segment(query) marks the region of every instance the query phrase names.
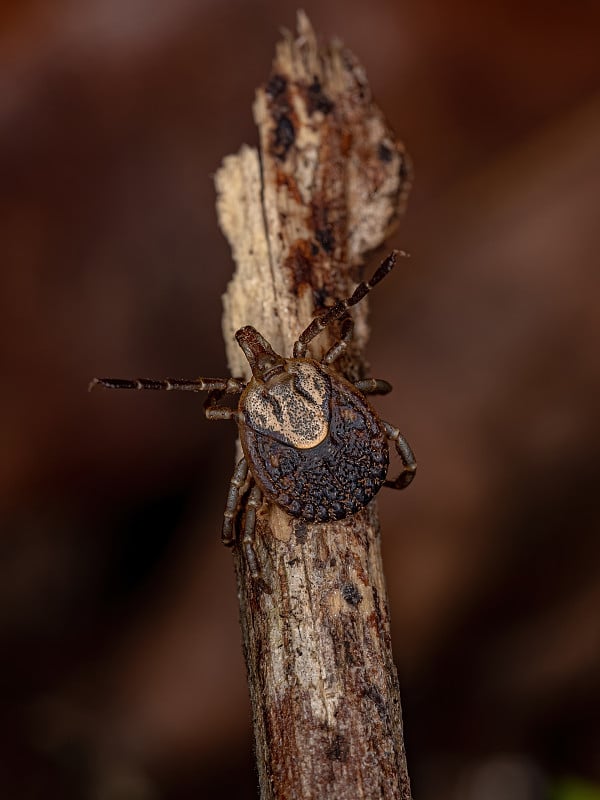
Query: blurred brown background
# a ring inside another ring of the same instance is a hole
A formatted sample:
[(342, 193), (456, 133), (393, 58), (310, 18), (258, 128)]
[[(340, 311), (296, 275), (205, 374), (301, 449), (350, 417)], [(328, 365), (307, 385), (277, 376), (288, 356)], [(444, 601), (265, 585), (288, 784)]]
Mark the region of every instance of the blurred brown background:
[[(20, 0), (0, 7), (0, 175), (2, 392), (0, 486), (0, 795), (4, 798), (143, 800), (257, 796), (231, 557), (219, 542), (220, 520), (233, 458), (234, 428), (204, 421), (197, 396), (85, 392), (93, 375), (219, 375), (225, 371), (219, 301), (232, 269), (229, 250), (216, 224), (212, 177), (223, 156), (256, 139), (250, 111), (255, 86), (266, 79), (280, 25), (294, 26), (296, 6), (290, 2), (171, 0)], [(569, 778), (600, 782), (600, 551), (598, 493), (600, 474), (600, 272), (600, 61), (598, 54), (599, 6), (595, 3), (374, 0), (367, 2), (304, 3), (319, 33), (340, 36), (364, 63), (380, 105), (413, 156), (417, 177), (407, 216), (392, 243), (412, 251), (411, 266), (372, 298), (371, 367), (397, 388), (377, 405), (407, 435), (419, 458), (419, 477), (405, 495), (382, 495), (380, 503), (397, 662), (401, 676), (409, 763), (416, 797), (485, 800), (567, 797)]]

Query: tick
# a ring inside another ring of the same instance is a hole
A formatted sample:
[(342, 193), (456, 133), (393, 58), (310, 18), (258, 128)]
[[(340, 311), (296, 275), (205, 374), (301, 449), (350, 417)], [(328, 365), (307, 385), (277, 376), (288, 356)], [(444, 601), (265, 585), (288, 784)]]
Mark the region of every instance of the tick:
[[(291, 359), (279, 355), (255, 328), (247, 325), (236, 332), (236, 338), (253, 372), (249, 382), (239, 378), (153, 379), (94, 378), (90, 385), (116, 389), (176, 390), (209, 393), (203, 407), (206, 418), (212, 420), (232, 420), (237, 422), (243, 456), (236, 466), (230, 484), (222, 528), (222, 542), (229, 547), (237, 540), (235, 521), (246, 496), (246, 513), (241, 542), (252, 577), (259, 578), (260, 570), (253, 543), (257, 510), (264, 498), (280, 507), (289, 515), (312, 523), (339, 520), (356, 513), (370, 502), (383, 485), (397, 490), (407, 487), (416, 473), (416, 461), (409, 445), (398, 429), (378, 417), (365, 396), (387, 394), (392, 388), (388, 381), (371, 378), (350, 382), (340, 375), (332, 366), (347, 348), (353, 334), (353, 322), (347, 310), (362, 300), (372, 288), (390, 273), (403, 251), (393, 251), (382, 263), (369, 281), (359, 283), (350, 297), (339, 301), (322, 314), (315, 317), (295, 342)], [(319, 361), (306, 357), (308, 344), (336, 319), (341, 321), (340, 337)], [(389, 453), (388, 440), (393, 441), (403, 468), (395, 479), (388, 479)], [(218, 404), (224, 395), (240, 395), (234, 408)]]

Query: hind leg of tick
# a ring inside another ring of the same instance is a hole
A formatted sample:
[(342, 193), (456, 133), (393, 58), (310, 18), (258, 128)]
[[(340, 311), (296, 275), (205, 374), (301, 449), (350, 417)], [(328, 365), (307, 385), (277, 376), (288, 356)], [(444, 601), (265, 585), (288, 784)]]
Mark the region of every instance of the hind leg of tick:
[(392, 480), (386, 480), (383, 485), (387, 487), (400, 490), (406, 488), (412, 481), (416, 473), (417, 465), (414, 455), (407, 441), (398, 429), (386, 422), (383, 422), (384, 429), (389, 439), (394, 442), (396, 450), (402, 462), (403, 468), (397, 477)]
[(223, 523), (221, 539), (224, 545), (230, 547), (236, 543), (236, 520), (241, 510), (242, 500), (250, 486), (252, 486), (246, 501), (246, 514), (243, 533), (241, 537), (241, 544), (250, 573), (253, 579), (258, 580), (262, 579), (258, 558), (254, 546), (256, 522), (256, 513), (262, 502), (262, 494), (258, 486), (252, 481), (247, 463), (245, 458), (241, 458), (236, 466), (230, 482), (229, 491), (223, 518)]
[(237, 464), (231, 479), (223, 519), (223, 524), (221, 538), (224, 545), (230, 548), (235, 542), (235, 521), (240, 509), (241, 499), (245, 492), (248, 486), (248, 464), (243, 456)]
[(253, 579), (261, 579), (261, 573), (257, 555), (254, 547), (256, 523), (256, 515), (257, 509), (262, 505), (262, 492), (258, 486), (254, 484), (249, 494), (246, 506), (246, 516), (242, 541), (242, 545), (248, 568)]
[(364, 395), (382, 395), (390, 393), (393, 387), (386, 381), (382, 379), (370, 378), (359, 380), (354, 382), (354, 386)]

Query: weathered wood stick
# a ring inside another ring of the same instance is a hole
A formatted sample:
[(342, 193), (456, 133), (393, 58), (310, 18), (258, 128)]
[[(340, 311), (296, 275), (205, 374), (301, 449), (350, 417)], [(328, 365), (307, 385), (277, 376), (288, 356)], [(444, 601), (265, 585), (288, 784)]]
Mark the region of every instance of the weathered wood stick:
[[(363, 798), (411, 798), (405, 755), (398, 679), (392, 656), (388, 606), (382, 567), (376, 503), (336, 524), (304, 524), (265, 501), (257, 514), (257, 552), (268, 591), (250, 576), (241, 550), (234, 549), (243, 637), (253, 715), (262, 800), (306, 798), (348, 800)], [(352, 54), (336, 41), (321, 51), (308, 19), (299, 13), (297, 38), (286, 32), (278, 46), (270, 79), (257, 92), (254, 113), (260, 136), (259, 151), (246, 147), (226, 158), (216, 177), (219, 221), (231, 245), (237, 269), (224, 298), (223, 327), (231, 374), (249, 377), (248, 365), (234, 338), (235, 330), (249, 324), (257, 327), (279, 353), (291, 357), (294, 340), (315, 313), (352, 292), (365, 254), (383, 243), (403, 209), (410, 184), (407, 156), (372, 100), (365, 73)], [(338, 367), (351, 380), (365, 377), (361, 354), (367, 338), (365, 302), (354, 308), (355, 337)], [(311, 343), (312, 354), (319, 358), (335, 340), (339, 330), (334, 324)]]

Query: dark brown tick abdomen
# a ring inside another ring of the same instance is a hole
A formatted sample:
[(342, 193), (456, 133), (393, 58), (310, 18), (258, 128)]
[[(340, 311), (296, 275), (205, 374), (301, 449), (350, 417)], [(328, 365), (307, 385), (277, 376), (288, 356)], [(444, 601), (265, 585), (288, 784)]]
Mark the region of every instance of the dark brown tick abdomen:
[(389, 461), (389, 453), (386, 437), (376, 417), (363, 398), (350, 384), (336, 376), (332, 376), (330, 403), (331, 412), (329, 434), (319, 445), (309, 449), (301, 449), (282, 443), (267, 435), (243, 426), (240, 431), (245, 454), (255, 479), (266, 496), (292, 516), (311, 521), (324, 521), (343, 518), (357, 512), (373, 498), (386, 478)]

